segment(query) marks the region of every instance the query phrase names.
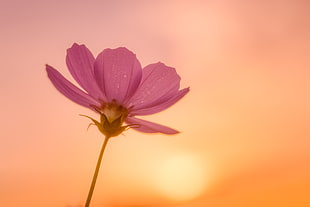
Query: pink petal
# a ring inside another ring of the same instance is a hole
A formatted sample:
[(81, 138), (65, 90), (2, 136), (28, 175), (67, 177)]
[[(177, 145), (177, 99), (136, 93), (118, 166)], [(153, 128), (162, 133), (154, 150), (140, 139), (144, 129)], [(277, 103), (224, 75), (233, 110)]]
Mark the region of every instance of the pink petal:
[(126, 106), (129, 107), (133, 106), (134, 110), (148, 108), (152, 107), (169, 100), (177, 94), (180, 84), (180, 78), (176, 72), (175, 69), (167, 66), (162, 63), (154, 63), (156, 64), (151, 64), (147, 66), (143, 69), (142, 79), (140, 84), (136, 92), (133, 96), (128, 102)]
[(96, 59), (95, 66), (95, 74), (97, 81), (98, 85), (103, 89), (108, 100), (108, 102), (115, 100), (120, 104), (133, 95), (137, 88), (140, 82), (142, 74), (141, 66), (135, 55), (130, 51), (123, 47), (122, 48), (112, 49), (106, 49), (98, 55)]
[(132, 128), (141, 132), (150, 133), (156, 133), (171, 134), (175, 134), (179, 133), (179, 132), (173, 129), (166, 126), (161, 125), (151, 122), (144, 120), (139, 119), (134, 117), (128, 117), (127, 116), (126, 123), (131, 124), (136, 124), (140, 125), (139, 127), (135, 128), (134, 127)]
[(100, 106), (100, 105), (97, 101), (87, 94), (80, 89), (75, 86), (61, 75), (57, 70), (46, 64), (46, 68), (48, 75), (49, 78), (54, 85), (59, 91), (60, 92), (68, 98), (76, 103), (89, 108), (93, 110), (93, 106), (92, 108), (91, 105)]
[(189, 92), (189, 88), (185, 88), (177, 92), (177, 94), (172, 97), (172, 98), (152, 107), (139, 109), (137, 110), (133, 109), (130, 113), (132, 115), (148, 115), (152, 114), (157, 113), (164, 110), (168, 108), (177, 102), (182, 98)]
[(87, 91), (91, 96), (97, 99), (101, 99), (105, 101), (105, 98), (103, 94), (98, 85), (94, 76), (94, 67), (95, 59), (92, 54), (89, 50), (85, 45), (79, 45), (75, 43), (74, 43), (72, 47), (67, 50), (66, 62), (69, 70), (73, 77), (81, 87)]

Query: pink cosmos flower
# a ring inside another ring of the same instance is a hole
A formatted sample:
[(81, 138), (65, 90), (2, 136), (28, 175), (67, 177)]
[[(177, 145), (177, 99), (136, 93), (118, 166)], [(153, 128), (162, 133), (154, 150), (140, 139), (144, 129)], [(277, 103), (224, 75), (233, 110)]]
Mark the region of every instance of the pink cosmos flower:
[(86, 116), (91, 119), (101, 132), (108, 137), (112, 137), (118, 135), (130, 127), (142, 132), (149, 133), (155, 133), (174, 134), (179, 132), (172, 128), (137, 118), (136, 116), (150, 115), (164, 110), (179, 101), (183, 96), (189, 92), (189, 88), (179, 90), (180, 84), (180, 78), (175, 69), (167, 66), (160, 62), (148, 65), (142, 69), (140, 64), (134, 53), (123, 47), (115, 49), (105, 49), (95, 58), (85, 45), (79, 45), (75, 43), (72, 47), (67, 50), (66, 63), (70, 72), (73, 77), (81, 87), (81, 89), (70, 82), (60, 74), (57, 70), (50, 66), (46, 65), (48, 76), (56, 88), (65, 96), (76, 103), (94, 110), (100, 114), (100, 122), (90, 117)]

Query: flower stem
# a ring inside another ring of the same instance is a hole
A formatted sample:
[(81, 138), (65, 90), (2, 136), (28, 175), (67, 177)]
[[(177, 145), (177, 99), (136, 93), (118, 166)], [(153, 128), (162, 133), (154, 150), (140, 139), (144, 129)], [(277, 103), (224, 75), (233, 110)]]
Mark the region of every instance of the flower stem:
[(107, 144), (110, 137), (105, 137), (100, 153), (98, 159), (95, 171), (93, 177), (91, 185), (89, 191), (85, 206), (85, 207), (89, 207), (92, 196), (96, 182), (97, 178), (101, 163), (103, 155), (104, 152)]

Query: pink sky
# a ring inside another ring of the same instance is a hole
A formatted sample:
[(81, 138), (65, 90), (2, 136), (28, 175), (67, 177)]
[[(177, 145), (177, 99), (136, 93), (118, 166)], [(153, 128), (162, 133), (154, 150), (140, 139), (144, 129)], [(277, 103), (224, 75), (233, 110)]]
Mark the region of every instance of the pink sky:
[(86, 45), (96, 55), (105, 48), (124, 46), (135, 52), (143, 66), (159, 61), (176, 68), (182, 78), (181, 87), (191, 86), (191, 92), (176, 105), (163, 112), (145, 118), (183, 131), (176, 136), (154, 135), (145, 134), (130, 130), (109, 143), (102, 165), (92, 203), (94, 207), (164, 206), (193, 207), (291, 206), (310, 207), (310, 130), (309, 126), (310, 118), (310, 70), (309, 57), (310, 51), (309, 2), (300, 0), (272, 1), (190, 1), (28, 1), (0, 1), (0, 54), (1, 126), (0, 149), (0, 200), (2, 206), (11, 207), (21, 206), (42, 207), (75, 207), (84, 204), (103, 137), (93, 126), (87, 131), (89, 120), (77, 114), (85, 114), (95, 117), (94, 113), (68, 100), (56, 90), (47, 78), (44, 65), (51, 64), (72, 81), (65, 64), (66, 49), (75, 42)]

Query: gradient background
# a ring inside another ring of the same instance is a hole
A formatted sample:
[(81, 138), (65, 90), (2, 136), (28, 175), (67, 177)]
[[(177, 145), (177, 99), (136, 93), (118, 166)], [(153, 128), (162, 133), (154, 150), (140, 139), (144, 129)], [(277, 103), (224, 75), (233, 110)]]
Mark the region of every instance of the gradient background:
[(234, 1), (217, 0), (211, 1), (99, 1), (65, 0), (61, 1), (27, 0), (0, 0), (0, 72), (1, 107), (0, 130), (0, 206), (11, 207), (27, 206), (32, 207), (78, 207), (84, 204), (103, 137), (94, 127), (86, 130), (89, 120), (77, 114), (85, 114), (96, 117), (95, 113), (72, 102), (59, 93), (48, 80), (45, 69), (45, 63), (51, 64), (72, 81), (65, 64), (66, 50), (75, 42), (86, 45), (96, 55), (105, 48), (124, 46), (135, 52), (143, 66), (160, 61), (176, 68), (182, 79), (182, 87), (191, 86), (191, 92), (174, 106), (164, 112), (144, 118), (182, 130), (177, 136), (149, 135), (130, 130), (123, 135), (111, 140), (106, 151), (91, 206), (96, 207), (132, 207), (163, 206), (196, 207), (200, 206), (221, 207), (275, 206), (288, 207), (310, 207), (310, 80), (310, 5), (308, 0)]

